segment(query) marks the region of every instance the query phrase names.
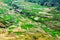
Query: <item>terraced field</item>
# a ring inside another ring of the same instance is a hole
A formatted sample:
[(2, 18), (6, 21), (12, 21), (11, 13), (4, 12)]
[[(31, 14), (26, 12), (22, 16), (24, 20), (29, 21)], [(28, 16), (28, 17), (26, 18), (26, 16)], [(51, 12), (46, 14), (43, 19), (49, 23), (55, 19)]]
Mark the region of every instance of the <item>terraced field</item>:
[[(43, 6), (33, 3), (28, 2), (24, 2), (24, 0), (20, 1), (20, 0), (15, 1), (17, 0), (12, 1), (14, 2), (9, 1), (8, 2), (6, 1), (1, 0), (0, 3), (0, 40), (60, 40), (60, 24), (59, 26), (60, 22), (60, 13), (59, 15), (60, 12), (54, 9), (56, 7), (51, 7)], [(11, 2), (11, 4), (9, 3)]]

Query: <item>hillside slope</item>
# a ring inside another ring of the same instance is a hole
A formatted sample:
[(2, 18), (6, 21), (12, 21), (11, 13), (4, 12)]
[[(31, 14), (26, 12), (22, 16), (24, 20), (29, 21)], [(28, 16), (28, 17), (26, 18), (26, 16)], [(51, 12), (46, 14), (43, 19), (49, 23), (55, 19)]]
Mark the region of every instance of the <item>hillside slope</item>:
[[(21, 0), (13, 1), (13, 4), (12, 5), (9, 5), (8, 3), (11, 2), (9, 1), (9, 2), (6, 2), (5, 1), (3, 2), (3, 1), (0, 1), (0, 4), (1, 6), (0, 6), (0, 27), (2, 27), (0, 28), (0, 40), (59, 40), (59, 35), (60, 35), (59, 29), (60, 30), (59, 27), (60, 25), (59, 25), (60, 24), (60, 19), (59, 18), (60, 18), (60, 14), (59, 13), (58, 14), (55, 12), (55, 10), (53, 10), (54, 8), (52, 9), (52, 7), (41, 6), (41, 5), (35, 4), (36, 3), (24, 2), (24, 1), (20, 1)], [(52, 13), (51, 10), (53, 10)]]

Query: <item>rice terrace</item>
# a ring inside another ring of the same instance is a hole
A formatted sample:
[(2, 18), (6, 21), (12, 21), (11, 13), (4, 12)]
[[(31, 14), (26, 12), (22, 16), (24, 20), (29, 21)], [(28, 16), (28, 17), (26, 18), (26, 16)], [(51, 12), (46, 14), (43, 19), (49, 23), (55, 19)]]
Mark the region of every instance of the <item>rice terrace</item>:
[(60, 0), (0, 0), (0, 40), (60, 40)]

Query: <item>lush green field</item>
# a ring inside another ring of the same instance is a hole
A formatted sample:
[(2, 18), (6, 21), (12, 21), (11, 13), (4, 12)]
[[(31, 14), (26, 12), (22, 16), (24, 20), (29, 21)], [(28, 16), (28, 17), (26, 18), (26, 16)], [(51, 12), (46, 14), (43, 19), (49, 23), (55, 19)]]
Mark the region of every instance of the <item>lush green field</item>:
[[(21, 40), (19, 39), (24, 40), (57, 40), (58, 39), (59, 40), (60, 32), (60, 24), (59, 26), (60, 22), (60, 16), (59, 11), (58, 11), (54, 9), (56, 7), (52, 7), (42, 6), (35, 3), (25, 2), (17, 0), (17, 2), (13, 1), (13, 4), (11, 5), (8, 3), (12, 1), (10, 1), (6, 2), (8, 1), (2, 1), (4, 0), (0, 1), (0, 29), (1, 33), (0, 31), (1, 34), (0, 35), (3, 35), (4, 33), (4, 36), (0, 36), (1, 37), (3, 38), (0, 38), (0, 40), (5, 40), (3, 39), (10, 40)], [(16, 6), (13, 6), (14, 3)], [(17, 7), (19, 8), (16, 8)]]

